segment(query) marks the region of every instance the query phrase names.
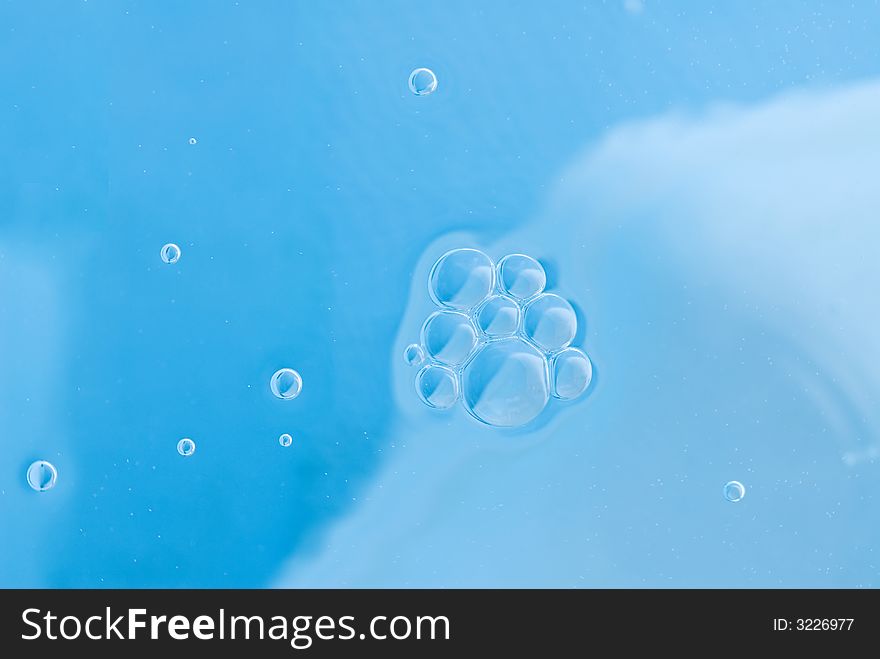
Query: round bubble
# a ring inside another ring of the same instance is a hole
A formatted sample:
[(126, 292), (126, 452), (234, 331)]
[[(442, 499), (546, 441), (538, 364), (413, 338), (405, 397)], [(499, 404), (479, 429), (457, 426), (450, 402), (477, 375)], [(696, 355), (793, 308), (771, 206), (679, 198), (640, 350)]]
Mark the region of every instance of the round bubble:
[(725, 499), (731, 502), (739, 502), (745, 497), (745, 487), (741, 482), (733, 480), (735, 481), (730, 481), (725, 484), (723, 491)]
[(577, 318), (574, 310), (569, 302), (555, 294), (543, 294), (532, 301), (526, 308), (524, 316), (524, 331), (527, 337), (544, 350), (550, 352), (559, 350), (569, 345), (574, 338), (577, 330)]
[(192, 439), (188, 438), (184, 438), (178, 441), (177, 450), (180, 455), (186, 457), (192, 456), (196, 449), (196, 444)]
[(538, 416), (548, 403), (550, 396), (547, 362), (543, 354), (520, 338), (510, 338), (485, 343), (462, 370), (462, 395), (465, 406), (474, 417), (490, 426), (511, 427), (524, 425)]
[(450, 251), (445, 254), (433, 265), (429, 278), (429, 292), (432, 298), (438, 305), (459, 310), (470, 310), (484, 300), (493, 291), (495, 280), (494, 266), (490, 258), (479, 250), (464, 248)]
[(568, 348), (558, 353), (553, 359), (552, 366), (553, 395), (562, 400), (570, 400), (578, 397), (588, 388), (592, 378), (592, 365), (587, 355), (577, 348)]
[(433, 71), (427, 68), (417, 68), (411, 72), (408, 82), (409, 89), (416, 95), (422, 96), (431, 94), (437, 89), (438, 83), (437, 78)]
[(29, 486), (35, 491), (42, 492), (52, 489), (55, 485), (57, 480), (57, 471), (54, 465), (47, 461), (43, 460), (37, 460), (30, 465), (27, 470), (26, 477)]
[(191, 145), (193, 145), (197, 144), (197, 139), (194, 137), (190, 137), (192, 138), (189, 138), (188, 143)]
[(487, 336), (494, 337), (510, 336), (516, 333), (520, 319), (520, 309), (515, 301), (505, 296), (496, 295), (489, 298), (482, 304), (476, 314), (477, 325)]
[(454, 373), (446, 367), (435, 365), (428, 365), (421, 369), (416, 378), (416, 389), (421, 400), (426, 404), (437, 409), (448, 409), (455, 403), (459, 396), (458, 382)]
[(286, 400), (291, 400), (297, 397), (300, 393), (302, 389), (302, 378), (298, 372), (290, 368), (282, 368), (275, 372), (271, 378), (270, 383), (270, 388), (273, 394), (278, 398)]
[(291, 435), (286, 433), (280, 435), (279, 440), (279, 444), (283, 447), (287, 447), (291, 446), (293, 439)]
[(534, 296), (542, 292), (546, 285), (546, 273), (540, 263), (531, 257), (523, 254), (511, 254), (503, 258), (498, 265), (498, 273), (499, 285), (503, 291), (518, 299), (523, 300)]
[(163, 246), (160, 251), (160, 255), (163, 262), (167, 264), (174, 264), (179, 260), (181, 253), (179, 246), (173, 243), (168, 243)]
[(424, 351), (420, 345), (416, 344), (409, 344), (404, 350), (403, 355), (405, 363), (410, 366), (419, 366), (424, 362), (425, 356)]
[(469, 317), (463, 313), (448, 311), (439, 311), (429, 316), (422, 329), (422, 342), (428, 355), (437, 361), (452, 366), (457, 366), (464, 362), (471, 353), (477, 342), (477, 333)]

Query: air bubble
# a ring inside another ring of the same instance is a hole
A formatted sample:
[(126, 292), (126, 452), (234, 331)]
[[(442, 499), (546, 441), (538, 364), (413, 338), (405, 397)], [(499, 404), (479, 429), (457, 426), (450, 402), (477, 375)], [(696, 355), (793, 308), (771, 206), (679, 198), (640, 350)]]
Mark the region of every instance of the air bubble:
[(495, 280), (494, 266), (490, 258), (479, 250), (464, 248), (450, 251), (439, 258), (432, 268), (429, 278), (429, 292), (432, 298), (439, 306), (461, 310), (470, 310), (484, 300), (493, 291)]
[(197, 144), (197, 140), (195, 137), (191, 137), (190, 139), (189, 137), (188, 143), (191, 145), (195, 145)]
[(163, 246), (160, 251), (160, 255), (163, 262), (167, 264), (174, 264), (179, 260), (181, 253), (179, 246), (173, 243), (168, 243)]
[(438, 83), (436, 76), (433, 71), (427, 68), (417, 68), (411, 72), (408, 82), (409, 88), (413, 94), (420, 96), (428, 95), (432, 93), (437, 89)]
[(34, 490), (38, 492), (43, 492), (51, 489), (55, 486), (57, 479), (57, 470), (53, 464), (44, 460), (37, 460), (30, 465), (27, 470), (26, 477), (29, 486)]
[(723, 492), (726, 500), (732, 502), (739, 502), (745, 497), (745, 487), (740, 481), (728, 481), (724, 486)]
[(542, 292), (546, 285), (546, 273), (540, 263), (532, 257), (522, 254), (512, 254), (502, 258), (498, 265), (499, 286), (505, 292), (518, 299), (523, 300), (530, 298)]
[(553, 394), (558, 398), (564, 400), (570, 400), (578, 397), (588, 388), (592, 378), (592, 365), (587, 355), (577, 348), (568, 348), (558, 353), (553, 359), (552, 366)]
[(301, 392), (303, 383), (300, 374), (296, 371), (290, 368), (282, 368), (275, 372), (271, 378), (270, 383), (270, 388), (272, 392), (277, 398), (287, 400), (295, 399)]
[(448, 409), (457, 401), (459, 392), (457, 380), (455, 374), (448, 368), (436, 365), (428, 365), (421, 369), (416, 377), (416, 389), (421, 400), (426, 404), (437, 409)]
[(192, 439), (188, 438), (184, 438), (178, 441), (177, 450), (180, 455), (186, 457), (192, 456), (196, 449), (196, 444)]
[(511, 427), (524, 425), (538, 416), (548, 403), (550, 396), (546, 358), (536, 348), (519, 338), (510, 338), (490, 342), (481, 347), (464, 368), (462, 374), (462, 386), (463, 402), (470, 413), (479, 420), (489, 425), (503, 427)]
[(574, 338), (577, 331), (577, 317), (574, 310), (569, 302), (555, 294), (543, 294), (532, 301), (526, 308), (524, 316), (524, 331), (527, 337), (545, 351), (550, 352), (559, 350), (569, 345)]
[(403, 356), (405, 363), (409, 366), (419, 366), (424, 362), (425, 356), (424, 351), (420, 345), (416, 344), (410, 344), (404, 349)]
[(291, 446), (293, 439), (291, 435), (287, 433), (279, 435), (279, 444), (283, 447), (287, 447)]
[(476, 314), (477, 323), (481, 331), (490, 337), (494, 338), (513, 335), (518, 329), (520, 318), (520, 309), (515, 301), (507, 297), (498, 295), (491, 297), (482, 304)]
[(438, 361), (451, 366), (457, 366), (464, 362), (471, 353), (477, 342), (477, 336), (476, 331), (469, 317), (463, 313), (448, 311), (439, 311), (429, 316), (422, 329), (422, 342), (428, 355)]

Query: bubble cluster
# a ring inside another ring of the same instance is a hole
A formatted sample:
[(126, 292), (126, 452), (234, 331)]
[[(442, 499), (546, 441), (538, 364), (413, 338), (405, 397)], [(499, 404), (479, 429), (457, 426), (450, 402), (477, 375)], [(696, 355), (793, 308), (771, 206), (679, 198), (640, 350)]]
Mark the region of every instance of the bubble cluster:
[(285, 400), (291, 400), (296, 398), (300, 393), (302, 389), (302, 378), (298, 372), (290, 368), (282, 368), (275, 372), (270, 380), (270, 390), (277, 398)]
[(26, 474), (26, 479), (29, 486), (34, 490), (38, 492), (44, 492), (50, 490), (55, 486), (57, 479), (57, 470), (53, 464), (44, 460), (38, 460), (29, 465)]
[(496, 266), (488, 255), (476, 249), (462, 248), (446, 252), (433, 264), (428, 279), (429, 295), (439, 309), (428, 316), (421, 329), (421, 344), (411, 344), (403, 351), (407, 364), (424, 364), (416, 376), (416, 391), (423, 402), (434, 409), (447, 409), (459, 401), (472, 416), (491, 427), (514, 427), (525, 425), (540, 415), (551, 399), (572, 400), (586, 393), (592, 379), (592, 364), (582, 349), (570, 347), (577, 334), (578, 320), (572, 305), (558, 294), (546, 293), (546, 272), (537, 260), (524, 254), (511, 254), (501, 259)]
[(180, 259), (181, 253), (179, 246), (173, 243), (167, 243), (160, 249), (160, 256), (163, 262), (167, 264), (174, 264)]
[(745, 487), (741, 482), (733, 480), (726, 483), (723, 489), (723, 493), (726, 500), (732, 502), (739, 502), (745, 497)]
[(291, 446), (293, 439), (291, 435), (287, 433), (284, 433), (279, 436), (279, 444), (283, 447), (287, 447)]
[(437, 89), (438, 83), (436, 75), (431, 69), (425, 68), (417, 68), (410, 73), (408, 84), (410, 91), (414, 94), (420, 96), (428, 95), (432, 93)]
[(177, 444), (177, 450), (180, 455), (186, 457), (192, 456), (196, 449), (196, 444), (192, 439), (188, 438), (184, 438), (179, 440)]

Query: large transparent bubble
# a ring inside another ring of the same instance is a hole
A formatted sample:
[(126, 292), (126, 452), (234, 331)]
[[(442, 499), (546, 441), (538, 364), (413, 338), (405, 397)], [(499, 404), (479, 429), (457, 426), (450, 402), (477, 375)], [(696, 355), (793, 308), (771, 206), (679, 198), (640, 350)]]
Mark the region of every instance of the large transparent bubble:
[(461, 310), (470, 310), (485, 299), (493, 290), (495, 282), (494, 264), (489, 257), (479, 250), (464, 248), (450, 251), (439, 258), (432, 268), (429, 278), (429, 292), (432, 298), (439, 306)]
[(448, 409), (457, 401), (459, 393), (458, 382), (454, 372), (445, 367), (436, 365), (428, 365), (421, 369), (416, 377), (416, 390), (421, 400), (431, 407), (438, 409)]
[(546, 405), (550, 397), (547, 363), (543, 354), (534, 347), (517, 337), (488, 342), (482, 346), (462, 371), (462, 388), (463, 402), (470, 413), (479, 420), (492, 426), (511, 427), (524, 425), (539, 415)]
[(477, 334), (473, 324), (468, 316), (459, 312), (441, 311), (433, 314), (427, 319), (422, 329), (422, 342), (428, 355), (437, 361), (452, 366), (457, 366), (464, 362), (471, 353), (477, 342)]
[(519, 328), (520, 310), (516, 302), (510, 298), (498, 294), (487, 299), (479, 308), (476, 314), (476, 320), (480, 330), (488, 336), (494, 338), (514, 335)]
[(534, 299), (526, 308), (524, 315), (524, 331), (527, 337), (537, 345), (547, 352), (557, 351), (569, 345), (575, 337), (577, 330), (577, 316), (571, 304), (563, 298), (554, 294), (544, 294)]
[(546, 274), (540, 263), (532, 257), (522, 254), (512, 254), (502, 258), (498, 265), (498, 276), (500, 289), (517, 299), (524, 300), (543, 292), (546, 284)]
[(589, 386), (592, 378), (592, 365), (587, 355), (577, 348), (568, 348), (558, 353), (553, 359), (551, 367), (553, 386), (553, 395), (562, 400), (571, 400), (583, 394)]

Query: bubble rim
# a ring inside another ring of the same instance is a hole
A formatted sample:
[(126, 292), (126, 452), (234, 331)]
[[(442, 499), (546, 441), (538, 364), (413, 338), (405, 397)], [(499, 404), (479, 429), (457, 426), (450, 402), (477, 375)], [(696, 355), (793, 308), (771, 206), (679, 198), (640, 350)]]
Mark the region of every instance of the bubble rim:
[[(57, 482), (58, 476), (58, 471), (54, 464), (47, 460), (43, 459), (38, 459), (29, 464), (25, 474), (25, 478), (28, 485), (33, 491), (40, 493), (46, 492), (54, 488)], [(44, 487), (39, 485), (35, 485), (31, 480), (31, 473), (34, 467), (46, 466), (51, 474), (48, 484)]]
[[(269, 385), (270, 391), (274, 397), (280, 400), (290, 401), (296, 399), (302, 393), (303, 387), (303, 379), (301, 375), (297, 370), (290, 367), (282, 367), (275, 371), (270, 378)], [(273, 386), (279, 378), (280, 374), (290, 370), (298, 384), (296, 393), (290, 396), (283, 395), (280, 391), (280, 388)]]
[[(427, 67), (417, 67), (411, 71), (408, 80), (408, 87), (414, 96), (427, 96), (436, 92), (439, 86), (439, 81), (435, 72), (431, 69)], [(424, 91), (419, 91), (414, 84), (416, 76), (423, 72), (429, 73), (434, 83), (429, 88)]]
[[(184, 457), (191, 457), (196, 451), (197, 447), (196, 442), (192, 439), (188, 437), (184, 437), (178, 441), (176, 446), (178, 454)], [(184, 451), (183, 447), (187, 442), (191, 444), (192, 448), (188, 453)]]

